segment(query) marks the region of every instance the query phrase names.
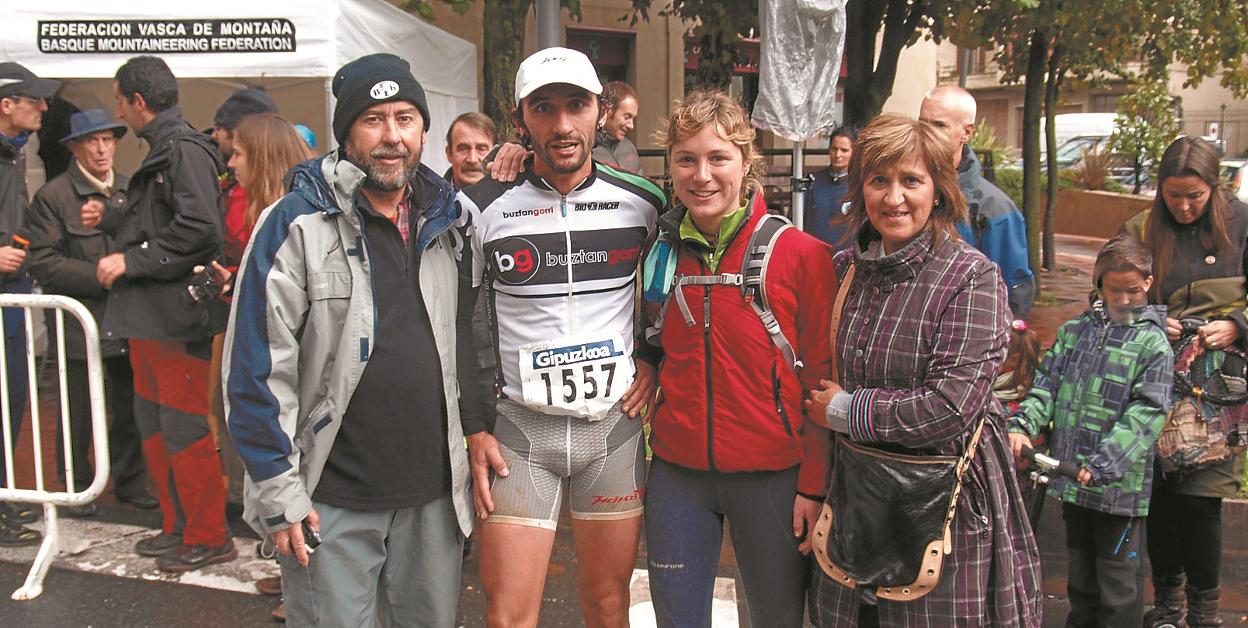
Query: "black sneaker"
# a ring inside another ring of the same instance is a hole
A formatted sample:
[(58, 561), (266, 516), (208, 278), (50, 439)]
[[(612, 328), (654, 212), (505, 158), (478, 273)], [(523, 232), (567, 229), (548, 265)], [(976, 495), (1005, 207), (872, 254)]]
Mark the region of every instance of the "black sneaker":
[(42, 539), (41, 532), (24, 527), (18, 523), (9, 521), (7, 517), (7, 513), (0, 513), (0, 546), (7, 547), (13, 547), (39, 544)]
[(135, 552), (142, 556), (155, 557), (164, 555), (180, 547), (182, 543), (182, 535), (168, 534), (163, 532), (140, 540), (135, 545)]
[(203, 545), (179, 545), (175, 550), (157, 558), (157, 566), (161, 571), (178, 573), (190, 571), (213, 564), (231, 561), (238, 557), (238, 553), (231, 538), (219, 546)]
[(23, 525), (37, 522), (41, 517), (41, 508), (30, 504), (20, 503), (16, 504), (10, 503), (3, 507), (4, 511), (3, 515), (12, 524), (18, 524)]
[(64, 506), (58, 508), (59, 513), (66, 517), (73, 518), (87, 518), (94, 517), (98, 512), (98, 505), (93, 502), (80, 506)]
[(159, 507), (159, 501), (154, 497), (145, 491), (130, 495), (117, 494), (117, 500), (143, 510), (152, 510)]

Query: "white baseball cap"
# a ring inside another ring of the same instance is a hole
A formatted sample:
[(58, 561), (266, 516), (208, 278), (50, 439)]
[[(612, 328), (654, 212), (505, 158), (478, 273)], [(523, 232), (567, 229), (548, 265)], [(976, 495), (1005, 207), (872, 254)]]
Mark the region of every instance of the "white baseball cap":
[(527, 58), (521, 63), (517, 72), (515, 86), (515, 98), (516, 104), (539, 88), (549, 84), (564, 83), (580, 87), (594, 94), (601, 94), (603, 89), (594, 67), (586, 55), (578, 51), (560, 47), (552, 47), (538, 51)]

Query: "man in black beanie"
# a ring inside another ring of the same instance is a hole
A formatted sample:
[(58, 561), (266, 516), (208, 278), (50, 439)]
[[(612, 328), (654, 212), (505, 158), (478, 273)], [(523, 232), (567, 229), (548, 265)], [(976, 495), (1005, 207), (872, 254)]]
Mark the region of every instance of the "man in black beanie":
[(456, 379), (457, 256), (463, 244), (453, 226), (458, 215), (450, 185), (420, 161), (430, 119), (423, 90), (401, 58), (377, 53), (346, 64), (331, 83), (337, 102), (332, 126), (341, 149), (293, 168), (291, 189), (256, 226), (237, 281), (224, 357), (228, 428), (247, 469), (245, 520), (262, 535), (271, 535), (280, 554), (287, 618), (292, 625), (454, 625), (459, 595), (463, 539), (472, 531), (473, 514)]

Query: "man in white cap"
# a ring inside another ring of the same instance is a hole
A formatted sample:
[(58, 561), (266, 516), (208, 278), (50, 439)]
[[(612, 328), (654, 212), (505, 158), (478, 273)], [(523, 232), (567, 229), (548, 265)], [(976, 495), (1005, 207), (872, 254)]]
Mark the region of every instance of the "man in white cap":
[[(527, 58), (516, 73), (514, 123), (535, 154), (515, 182), (503, 183), (488, 179), (464, 189), (458, 197), (469, 248), (459, 306), (460, 381), (464, 430), (468, 436), (475, 505), (482, 520), (480, 569), (489, 625), (536, 625), (565, 482), (577, 548), (581, 608), (588, 625), (621, 626), (628, 624), (628, 589), (638, 543), (644, 481), (644, 446), (641, 418), (655, 392), (655, 355), (642, 355), (645, 343), (634, 343), (634, 299), (638, 256), (665, 202), (662, 192), (643, 178), (599, 166), (590, 158), (603, 86), (585, 54), (564, 48), (547, 48)], [(471, 354), (471, 313), (481, 285), (491, 308), (490, 327), (498, 357), (495, 382), (498, 404), (491, 434)]]

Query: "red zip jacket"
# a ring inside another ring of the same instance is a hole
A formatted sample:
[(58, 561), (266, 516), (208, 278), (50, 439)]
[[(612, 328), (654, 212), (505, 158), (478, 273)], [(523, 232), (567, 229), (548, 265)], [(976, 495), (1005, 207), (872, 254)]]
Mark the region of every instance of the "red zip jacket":
[[(768, 335), (758, 315), (746, 301), (738, 285), (682, 286), (695, 323), (688, 326), (672, 298), (659, 339), (665, 354), (658, 374), (664, 398), (652, 420), (651, 446), (655, 455), (670, 463), (696, 469), (728, 472), (784, 470), (800, 464), (798, 491), (812, 498), (826, 494), (830, 444), (830, 432), (806, 420), (803, 402), (808, 391), (830, 376), (829, 323), (837, 286), (830, 247), (807, 234), (791, 228), (780, 235), (766, 271), (765, 293), (785, 335), (804, 364), (799, 381)], [(752, 208), (724, 250), (716, 273), (739, 273), (749, 237), (765, 211), (761, 195), (756, 195)], [(695, 249), (705, 246), (697, 242), (683, 241), (675, 273), (684, 276), (713, 274)], [(676, 235), (685, 210), (673, 209), (659, 219), (659, 228)], [(646, 300), (645, 305), (650, 322), (656, 318), (663, 304)]]

